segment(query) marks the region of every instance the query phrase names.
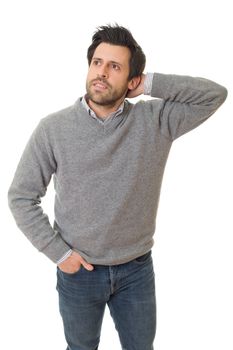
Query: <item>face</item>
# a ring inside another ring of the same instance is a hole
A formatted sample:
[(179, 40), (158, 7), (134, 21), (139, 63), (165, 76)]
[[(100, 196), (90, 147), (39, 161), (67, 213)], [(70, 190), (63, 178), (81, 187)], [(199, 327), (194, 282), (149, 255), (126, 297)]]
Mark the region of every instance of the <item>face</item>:
[(86, 84), (87, 96), (92, 103), (103, 106), (112, 106), (117, 105), (118, 101), (123, 100), (130, 86), (130, 82), (128, 80), (129, 72), (130, 50), (126, 47), (105, 43), (101, 43), (96, 49), (89, 67)]

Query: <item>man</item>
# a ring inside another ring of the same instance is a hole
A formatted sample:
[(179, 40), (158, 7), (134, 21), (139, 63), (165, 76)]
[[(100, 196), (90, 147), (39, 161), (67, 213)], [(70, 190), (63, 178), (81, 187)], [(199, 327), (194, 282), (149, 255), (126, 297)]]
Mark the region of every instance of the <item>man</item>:
[[(59, 305), (69, 350), (93, 350), (98, 348), (102, 321), (106, 304), (109, 308), (117, 329), (123, 350), (153, 350), (156, 322), (155, 285), (151, 253), (157, 208), (164, 169), (171, 146), (175, 139), (199, 125), (214, 113), (226, 98), (227, 92), (225, 88), (211, 81), (202, 78), (154, 73), (144, 74), (145, 54), (127, 29), (116, 25), (97, 28), (87, 54), (89, 66), (86, 85), (86, 95), (78, 99), (74, 105), (42, 119), (31, 136), (20, 161), (9, 191), (9, 204), (17, 224), (36, 248), (57, 264), (57, 288), (59, 295)], [(53, 174), (55, 190), (55, 222), (52, 228), (40, 204)], [(141, 95), (148, 94), (156, 99), (132, 104), (125, 99)]]

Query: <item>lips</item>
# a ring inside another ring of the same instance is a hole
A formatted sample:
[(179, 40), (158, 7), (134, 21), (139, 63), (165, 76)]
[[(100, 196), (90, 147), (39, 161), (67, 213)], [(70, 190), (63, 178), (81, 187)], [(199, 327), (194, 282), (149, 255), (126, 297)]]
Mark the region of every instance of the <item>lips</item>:
[(106, 84), (101, 81), (94, 81), (93, 86), (99, 90), (106, 90), (108, 88), (107, 84)]
[(97, 83), (93, 85), (96, 86), (94, 87), (105, 90), (107, 87), (104, 85), (100, 83)]

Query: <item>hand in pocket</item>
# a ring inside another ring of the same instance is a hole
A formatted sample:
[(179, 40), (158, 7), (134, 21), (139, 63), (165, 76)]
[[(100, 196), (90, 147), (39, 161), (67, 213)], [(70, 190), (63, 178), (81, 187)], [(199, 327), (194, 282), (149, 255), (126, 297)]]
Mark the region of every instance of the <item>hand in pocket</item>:
[(91, 272), (94, 268), (91, 264), (87, 263), (78, 253), (73, 251), (71, 255), (57, 266), (62, 271), (66, 273), (70, 273), (71, 274), (77, 272), (81, 267), (81, 265), (86, 269)]

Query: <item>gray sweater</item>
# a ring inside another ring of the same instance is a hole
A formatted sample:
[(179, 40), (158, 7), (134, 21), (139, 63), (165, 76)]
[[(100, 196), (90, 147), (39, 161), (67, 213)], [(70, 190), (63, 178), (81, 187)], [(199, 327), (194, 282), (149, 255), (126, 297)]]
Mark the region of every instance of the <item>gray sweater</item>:
[[(18, 226), (36, 248), (56, 263), (71, 248), (81, 254), (89, 263), (96, 264), (113, 265), (127, 262), (147, 252), (152, 249), (161, 184), (165, 166), (172, 143), (178, 137), (196, 127), (213, 114), (226, 98), (227, 92), (224, 87), (206, 79), (156, 73), (153, 78), (151, 95), (156, 98), (148, 101), (139, 101), (135, 105), (125, 100), (123, 112), (109, 122), (101, 124), (90, 116), (79, 98), (75, 104), (61, 111), (52, 114), (42, 119), (34, 131), (22, 155), (9, 190), (9, 205)], [(54, 223), (52, 227), (40, 204), (53, 175), (55, 194)]]

